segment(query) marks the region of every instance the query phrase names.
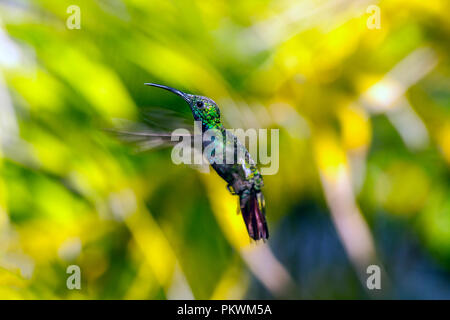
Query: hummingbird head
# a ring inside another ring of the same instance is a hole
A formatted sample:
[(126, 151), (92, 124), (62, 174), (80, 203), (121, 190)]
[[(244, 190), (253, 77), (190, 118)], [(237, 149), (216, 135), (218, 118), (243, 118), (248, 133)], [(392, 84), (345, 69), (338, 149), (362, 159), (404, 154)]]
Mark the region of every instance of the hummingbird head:
[(177, 89), (162, 85), (151, 83), (145, 83), (145, 85), (152, 86), (164, 89), (169, 91), (183, 98), (188, 104), (192, 112), (195, 121), (200, 121), (209, 127), (212, 127), (220, 125), (220, 111), (217, 105), (213, 100), (203, 96), (190, 94), (185, 93)]

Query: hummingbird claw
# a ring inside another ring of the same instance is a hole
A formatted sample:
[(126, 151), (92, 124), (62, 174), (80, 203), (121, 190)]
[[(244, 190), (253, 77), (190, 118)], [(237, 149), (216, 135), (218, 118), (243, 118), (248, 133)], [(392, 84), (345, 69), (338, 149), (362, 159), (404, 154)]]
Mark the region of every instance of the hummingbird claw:
[(228, 191), (233, 195), (237, 195), (237, 194), (234, 189), (232, 185), (228, 184), (227, 187)]

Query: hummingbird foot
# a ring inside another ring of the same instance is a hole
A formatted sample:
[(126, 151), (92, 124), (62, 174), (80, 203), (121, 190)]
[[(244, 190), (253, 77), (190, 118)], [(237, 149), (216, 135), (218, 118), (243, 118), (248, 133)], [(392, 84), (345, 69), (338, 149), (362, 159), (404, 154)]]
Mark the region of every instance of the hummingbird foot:
[(227, 184), (227, 188), (229, 192), (233, 195), (237, 195), (237, 194), (234, 189), (232, 185), (231, 184)]

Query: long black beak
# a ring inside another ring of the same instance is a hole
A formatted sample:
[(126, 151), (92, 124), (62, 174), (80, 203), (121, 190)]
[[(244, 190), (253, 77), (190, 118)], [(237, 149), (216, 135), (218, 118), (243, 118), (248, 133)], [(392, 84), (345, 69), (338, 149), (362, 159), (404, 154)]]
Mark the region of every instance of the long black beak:
[(191, 101), (187, 94), (181, 91), (167, 86), (151, 83), (145, 83), (145, 85), (150, 86), (161, 88), (169, 91), (181, 97), (190, 105)]

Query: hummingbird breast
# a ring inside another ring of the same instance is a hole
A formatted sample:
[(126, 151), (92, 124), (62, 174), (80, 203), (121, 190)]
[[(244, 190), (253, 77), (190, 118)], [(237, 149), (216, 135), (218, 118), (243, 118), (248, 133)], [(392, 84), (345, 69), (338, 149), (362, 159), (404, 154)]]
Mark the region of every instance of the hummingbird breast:
[(251, 190), (260, 191), (263, 185), (262, 177), (255, 163), (250, 154), (243, 144), (238, 139), (234, 134), (224, 129), (222, 133), (223, 140), (218, 140), (204, 142), (204, 147), (208, 146), (210, 143), (214, 143), (214, 150), (222, 150), (222, 157), (219, 163), (215, 162), (213, 158), (209, 159), (211, 165), (214, 169), (228, 184), (232, 186), (235, 193), (240, 194), (246, 190)]

